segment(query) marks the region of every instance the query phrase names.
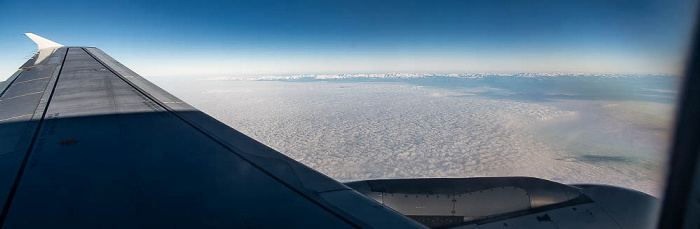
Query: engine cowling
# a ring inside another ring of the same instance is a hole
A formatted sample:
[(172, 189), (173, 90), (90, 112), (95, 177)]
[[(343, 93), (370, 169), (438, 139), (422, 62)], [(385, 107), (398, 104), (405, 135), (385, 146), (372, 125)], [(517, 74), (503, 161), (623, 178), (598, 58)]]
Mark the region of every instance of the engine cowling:
[(636, 191), (617, 187), (601, 185), (568, 185), (542, 179), (527, 177), (483, 177), (481, 178), (438, 178), (370, 180), (345, 183), (350, 187), (368, 197), (429, 227), (438, 228), (542, 228), (554, 227), (563, 228), (579, 227), (618, 228), (648, 228), (654, 226), (655, 216), (659, 206), (658, 198)]

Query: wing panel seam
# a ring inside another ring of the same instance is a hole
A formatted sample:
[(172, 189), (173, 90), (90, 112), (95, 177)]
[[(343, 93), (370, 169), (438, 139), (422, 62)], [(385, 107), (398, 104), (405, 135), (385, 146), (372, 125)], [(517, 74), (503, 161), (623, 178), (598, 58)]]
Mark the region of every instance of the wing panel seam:
[[(0, 228), (3, 226), (13, 200), (15, 194), (18, 187), (23, 173), (34, 146), (50, 104), (52, 98), (54, 94), (57, 84), (65, 63), (68, 53), (69, 49), (67, 48), (60, 66), (57, 72), (58, 72), (53, 80), (53, 86), (51, 81), (47, 84), (46, 88), (51, 87), (51, 91), (45, 104), (43, 108), (42, 114), (38, 122), (39, 122), (35, 130), (18, 172), (4, 206), (0, 215)], [(35, 110), (35, 112), (41, 108), (41, 100)], [(46, 93), (46, 89), (44, 93)]]

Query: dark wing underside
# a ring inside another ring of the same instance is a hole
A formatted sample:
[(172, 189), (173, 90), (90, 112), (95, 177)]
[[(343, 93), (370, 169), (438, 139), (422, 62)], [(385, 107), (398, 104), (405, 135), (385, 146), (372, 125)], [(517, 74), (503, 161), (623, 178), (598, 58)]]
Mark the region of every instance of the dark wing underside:
[(155, 86), (96, 48), (82, 47), (43, 48), (8, 80), (0, 85), (0, 218), (3, 228), (60, 227), (84, 228), (107, 227), (131, 228), (148, 227), (355, 227), (387, 227), (414, 228), (422, 226), (400, 214), (230, 128)]

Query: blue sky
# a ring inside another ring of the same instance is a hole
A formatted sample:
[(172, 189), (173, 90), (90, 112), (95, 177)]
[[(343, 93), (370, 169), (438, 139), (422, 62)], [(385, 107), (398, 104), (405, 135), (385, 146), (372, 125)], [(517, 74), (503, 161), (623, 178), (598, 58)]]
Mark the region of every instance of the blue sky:
[(0, 80), (8, 77), (37, 49), (30, 40), (19, 34), (32, 32), (65, 45), (98, 47), (143, 76), (187, 75), (192, 76), (316, 73), (396, 72), (546, 72), (557, 71), (572, 72), (681, 73), (696, 6), (693, 1), (537, 1), (533, 0), (485, 1), (255, 1), (249, 2), (227, 1), (30, 1), (0, 1)]

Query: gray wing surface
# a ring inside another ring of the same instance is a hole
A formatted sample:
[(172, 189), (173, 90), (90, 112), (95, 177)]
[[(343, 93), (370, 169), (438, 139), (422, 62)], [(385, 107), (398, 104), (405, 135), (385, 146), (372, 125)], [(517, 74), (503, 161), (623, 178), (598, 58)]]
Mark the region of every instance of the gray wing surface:
[(132, 228), (155, 227), (248, 227), (419, 228), (423, 226), (320, 173), (301, 164), (219, 122), (154, 85), (96, 48), (88, 47), (53, 47), (40, 58), (38, 53), (0, 87), (0, 191), (1, 223), (3, 228), (59, 227), (85, 228), (106, 227)]

